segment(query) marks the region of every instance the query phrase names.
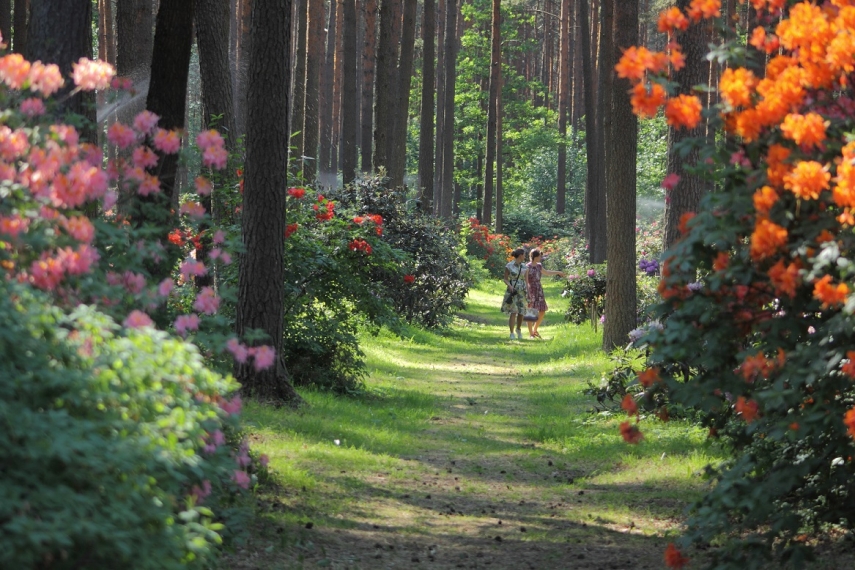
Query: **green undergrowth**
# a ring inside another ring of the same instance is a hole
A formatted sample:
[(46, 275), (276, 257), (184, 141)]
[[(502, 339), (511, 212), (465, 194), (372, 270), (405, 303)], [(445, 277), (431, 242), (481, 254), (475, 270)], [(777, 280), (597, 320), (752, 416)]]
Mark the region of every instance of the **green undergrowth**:
[[(698, 497), (707, 484), (698, 474), (705, 465), (721, 457), (701, 429), (680, 421), (644, 420), (645, 440), (634, 447), (623, 442), (617, 426), (626, 416), (591, 413), (593, 400), (583, 392), (589, 380), (596, 380), (612, 366), (600, 349), (602, 335), (589, 325), (564, 324), (560, 282), (546, 283), (547, 298), (552, 308), (540, 330), (544, 340), (508, 340), (507, 320), (498, 310), (502, 284), (490, 281), (471, 290), (467, 305), (450, 328), (437, 332), (409, 328), (401, 338), (387, 331), (361, 337), (368, 373), (365, 392), (352, 398), (314, 391), (301, 391), (309, 406), (297, 412), (248, 404), (244, 415), (256, 449), (269, 455), (273, 483), (259, 490), (262, 499), (274, 505), (262, 515), (269, 522), (289, 528), (307, 524), (346, 529), (394, 517), (394, 513), (420, 506), (405, 498), (415, 484), (436, 484), (437, 499), (451, 493), (473, 501), (574, 501), (573, 509), (558, 512), (564, 517), (606, 527), (631, 524), (642, 536), (661, 537), (675, 532), (687, 503)], [(429, 533), (417, 511), (400, 523), (402, 533)], [(553, 533), (530, 534), (530, 539), (559, 540)], [(445, 491), (440, 485), (454, 469), (455, 480)], [(287, 531), (279, 535), (283, 545), (289, 540)]]

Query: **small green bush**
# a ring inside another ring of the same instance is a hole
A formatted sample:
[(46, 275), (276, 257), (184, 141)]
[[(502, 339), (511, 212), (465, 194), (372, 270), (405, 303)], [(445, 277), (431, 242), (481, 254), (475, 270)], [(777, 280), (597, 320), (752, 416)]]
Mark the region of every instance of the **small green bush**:
[[(236, 390), (237, 384), (208, 370), (194, 347), (154, 329), (128, 329), (126, 337), (108, 316), (81, 305), (70, 316), (50, 306), (43, 294), (0, 280), (0, 469), (0, 568), (93, 568), (151, 569), (156, 570), (204, 567), (216, 553), (225, 514), (233, 512), (232, 493), (250, 482), (248, 474), (237, 466), (223, 432), (235, 431), (237, 418), (223, 410), (220, 404), (234, 412), (238, 403), (224, 401), (221, 395)], [(243, 448), (240, 461), (248, 457)]]

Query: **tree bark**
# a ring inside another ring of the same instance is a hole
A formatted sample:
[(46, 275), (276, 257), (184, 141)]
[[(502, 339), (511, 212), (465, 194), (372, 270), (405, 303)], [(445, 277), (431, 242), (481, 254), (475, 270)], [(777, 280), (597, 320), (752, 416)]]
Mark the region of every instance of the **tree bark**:
[(443, 175), (441, 188), (442, 196), (442, 202), (440, 216), (450, 221), (454, 207), (454, 151), (453, 147), (454, 139), (454, 106), (456, 71), (456, 61), (458, 46), (458, 16), (460, 9), (460, 5), (457, 0), (446, 0), (445, 44), (444, 48), (446, 60), (445, 67), (444, 111), (443, 116), (444, 127), (443, 154)]
[[(615, 81), (612, 109), (614, 132), (611, 137), (610, 163), (608, 181), (607, 205), (608, 213), (608, 266), (606, 287), (605, 322), (603, 337), (603, 349), (607, 351), (626, 345), (629, 340), (629, 332), (637, 326), (636, 308), (637, 304), (635, 256), (636, 174), (637, 142), (637, 119), (633, 113), (629, 97), (630, 84), (626, 79)], [(619, 49), (625, 49), (638, 44), (638, 5), (637, 1), (613, 0), (615, 9), (615, 46)]]
[(305, 112), (306, 89), (306, 64), (308, 17), (308, 0), (294, 0), (296, 5), (297, 21), (297, 36), (295, 44), (294, 72), (290, 123), (292, 131), (291, 146), (294, 154), (290, 159), (292, 170), (295, 174), (302, 170), (302, 158), (304, 154), (304, 137), (302, 132)]
[(12, 47), (14, 52), (22, 54), (27, 53), (28, 33), (28, 24), (30, 8), (30, 0), (14, 0), (14, 14), (13, 25), (14, 27)]
[(503, 167), (502, 163), (503, 153), (502, 130), (503, 112), (503, 94), (502, 90), (503, 84), (503, 77), (500, 70), (499, 79), (499, 86), (497, 96), (496, 147), (496, 216), (495, 221), (496, 233), (503, 233)]
[(12, 41), (11, 31), (12, 25), (12, 0), (0, 0), (0, 35), (2, 35), (2, 42), (11, 47)]
[(596, 117), (597, 111), (597, 105), (594, 88), (595, 84), (593, 58), (589, 21), (587, 16), (590, 12), (588, 0), (579, 0), (582, 17), (579, 22), (583, 56), (582, 66), (583, 70), (585, 117), (585, 140), (587, 163), (587, 177), (585, 193), (585, 224), (586, 236), (589, 247), (589, 255), (593, 260), (593, 253), (591, 249), (594, 221), (600, 210), (604, 210), (605, 204), (601, 203), (597, 185), (599, 166), (598, 140), (601, 133), (598, 133)]
[(274, 367), (257, 372), (251, 363), (236, 364), (235, 375), (242, 385), (242, 393), (261, 400), (295, 405), (302, 401), (289, 382), (282, 360), (285, 284), (284, 243), (288, 150), (290, 134), (288, 111), (288, 87), (290, 83), (291, 0), (254, 0), (253, 5), (251, 31), (252, 37), (247, 78), (246, 153), (244, 180), (242, 237), (244, 248), (240, 265), (236, 332), (241, 338), (251, 330), (260, 330), (269, 337), (263, 342), (274, 347), (277, 357)]
[(436, 4), (434, 0), (424, 0), (424, 16), (422, 30), (423, 49), (422, 70), (423, 83), (421, 97), (418, 181), (421, 211), (426, 212), (433, 212), (434, 141), (434, 109), (435, 101), (434, 97), (436, 76), (435, 67)]
[(501, 73), (501, 0), (492, 0), (491, 29), (491, 47), (490, 68), (485, 159), (484, 192), (482, 223), (489, 228), (492, 224), (494, 163), (496, 159), (496, 132), (498, 96)]
[(614, 0), (603, 0), (601, 7), (602, 11), (599, 40), (596, 119), (597, 123), (596, 152), (598, 156), (596, 164), (594, 192), (596, 196), (592, 201), (592, 208), (588, 215), (589, 233), (589, 251), (592, 263), (603, 263), (607, 257), (607, 192), (606, 172), (611, 168), (610, 159), (611, 147), (612, 103), (612, 92), (614, 57)]
[(399, 45), (402, 13), (402, 0), (381, 0), (379, 13), (380, 23), (377, 56), (375, 101), (374, 115), (375, 119), (373, 164), (375, 172), (385, 167), (387, 174), (390, 164), (390, 144), (393, 140), (397, 82), (397, 50)]
[(328, 18), (325, 59), (321, 78), (320, 99), (320, 144), (318, 174), (324, 185), (330, 172), (330, 163), (332, 147), (333, 129), (333, 122), (332, 117), (333, 109), (336, 29), (336, 18), (339, 0), (331, 0)]
[[(92, 0), (33, 0), (30, 10), (27, 35), (28, 39), (25, 57), (31, 61), (39, 60), (45, 63), (56, 63), (64, 77), (68, 78), (72, 71), (72, 64), (77, 62), (81, 57), (92, 58)], [(65, 86), (53, 97), (59, 102), (57, 113), (71, 112), (85, 117), (89, 124), (81, 130), (81, 139), (94, 144), (98, 142), (95, 127), (94, 91), (81, 92), (66, 98), (73, 90), (75, 86), (70, 80), (66, 80)]]
[(438, 48), (436, 71), (436, 112), (435, 125), (436, 123), (434, 172), (433, 189), (433, 211), (435, 215), (439, 215), (442, 207), (442, 187), (444, 160), (443, 154), (445, 135), (445, 122), (444, 118), (445, 108), (445, 67), (447, 59), (444, 49), (445, 43), (446, 0), (438, 0), (437, 11), (437, 44)]
[(559, 138), (558, 153), (557, 180), (556, 212), (564, 215), (566, 206), (566, 173), (567, 151), (566, 139), (567, 135), (568, 106), (570, 94), (570, 74), (571, 70), (570, 49), (571, 36), (570, 31), (570, 15), (572, 8), (572, 0), (561, 0), (559, 67), (558, 119), (558, 134)]
[(391, 163), (389, 187), (403, 187), (406, 167), (407, 130), (409, 114), (409, 102), (413, 68), (417, 0), (403, 0), (404, 6), (400, 56), (397, 75), (398, 80), (397, 99), (395, 106), (394, 129), (392, 143), (389, 148)]
[(342, 126), (341, 121), (343, 62), (343, 0), (336, 0), (338, 4), (336, 15), (336, 34), (334, 66), (333, 76), (332, 123), (331, 152), (329, 169), (335, 179), (341, 163), (340, 148)]
[(153, 43), (152, 28), (152, 0), (118, 0), (116, 10), (117, 45), (116, 66), (116, 72), (118, 76), (131, 78), (137, 83), (148, 75), (150, 69)]
[(303, 154), (306, 158), (303, 163), (303, 179), (310, 184), (314, 182), (317, 176), (318, 168), (320, 101), (320, 73), (323, 66), (324, 50), (324, 0), (308, 0), (308, 22), (306, 64), (305, 110), (303, 130), (304, 149)]
[(356, 94), (357, 88), (357, 16), (355, 0), (343, 0), (343, 81), (342, 106), (342, 125), (341, 144), (343, 180), (344, 185), (353, 183), (356, 179), (357, 159), (357, 129), (359, 105), (359, 100)]
[(236, 133), (231, 72), (229, 65), (228, 52), (229, 0), (196, 0), (196, 29), (202, 86), (203, 114), (205, 125), (209, 127), (214, 123), (215, 117), (219, 117), (216, 126), (225, 137), (228, 148), (235, 149)]
[(373, 136), (374, 86), (375, 78), (377, 37), (376, 33), (378, 8), (376, 0), (365, 0), (364, 7), (364, 39), (362, 55), (362, 80), (360, 145), (361, 165), (361, 170), (365, 172), (372, 172), (373, 144)]

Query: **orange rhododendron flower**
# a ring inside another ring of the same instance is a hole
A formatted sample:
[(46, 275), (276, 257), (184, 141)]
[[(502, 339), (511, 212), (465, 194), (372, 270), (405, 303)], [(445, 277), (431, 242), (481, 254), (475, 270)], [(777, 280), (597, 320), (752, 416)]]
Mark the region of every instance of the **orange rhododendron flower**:
[(735, 407), (736, 412), (742, 415), (742, 417), (747, 423), (751, 423), (753, 421), (759, 416), (758, 405), (755, 400), (747, 400), (741, 395), (737, 400)]
[(832, 284), (832, 278), (829, 274), (814, 282), (814, 286), (813, 297), (822, 302), (822, 308), (825, 309), (830, 307), (839, 305), (844, 303), (849, 292), (848, 286), (844, 283), (840, 283), (836, 285)]
[(691, 19), (698, 21), (702, 19), (707, 19), (719, 17), (721, 14), (721, 0), (692, 0), (688, 9), (687, 13)]
[(729, 265), (730, 258), (727, 252), (721, 250), (717, 255), (713, 263), (713, 269), (716, 271), (722, 271), (726, 269)]
[(851, 156), (855, 145), (849, 143), (843, 149), (843, 157), (837, 169), (836, 184), (832, 192), (832, 196), (835, 203), (842, 207), (855, 207), (855, 165)]
[(758, 213), (766, 216), (779, 197), (778, 193), (771, 186), (764, 186), (755, 191), (753, 198), (754, 206)]
[(817, 146), (826, 140), (826, 127), (828, 123), (817, 113), (812, 112), (805, 115), (793, 113), (787, 115), (781, 125), (781, 130), (784, 136), (800, 145), (806, 145), (810, 147)]
[(851, 437), (855, 438), (855, 408), (852, 408), (845, 413), (843, 422), (847, 427), (848, 432)]
[(637, 83), (631, 91), (632, 94), (630, 99), (634, 115), (644, 118), (652, 118), (657, 114), (659, 109), (667, 101), (667, 94), (664, 88), (659, 83), (651, 83), (649, 90), (644, 83)]
[(826, 242), (833, 241), (835, 237), (829, 230), (823, 229), (820, 233), (815, 239), (816, 243), (821, 244)]
[(761, 219), (757, 223), (751, 237), (751, 244), (750, 248), (752, 259), (759, 260), (772, 255), (779, 249), (787, 243), (788, 233), (786, 229), (766, 219)]
[(669, 543), (664, 553), (665, 566), (669, 568), (681, 569), (688, 564), (690, 560), (679, 551), (673, 543)]
[(751, 104), (751, 95), (758, 82), (752, 71), (741, 67), (739, 68), (728, 68), (722, 74), (719, 81), (719, 90), (724, 100), (730, 105), (734, 107), (741, 106), (747, 106)]
[(628, 422), (622, 422), (620, 425), (620, 431), (621, 435), (626, 442), (632, 444), (638, 444), (644, 437), (642, 433), (636, 425), (633, 425)]
[(692, 129), (700, 122), (702, 106), (697, 96), (681, 94), (676, 97), (669, 100), (666, 105), (665, 114), (668, 125), (675, 127), (683, 127), (687, 129)]
[(684, 31), (689, 27), (689, 21), (677, 6), (673, 6), (660, 13), (657, 25), (658, 31), (662, 33), (670, 33), (677, 30)]
[(828, 166), (815, 161), (800, 161), (790, 173), (784, 176), (784, 184), (785, 188), (791, 191), (798, 197), (804, 199), (818, 199), (822, 191), (828, 189), (831, 177)]
[(696, 214), (693, 212), (686, 212), (681, 215), (679, 222), (678, 229), (682, 235), (687, 235), (689, 231), (688, 225), (690, 221), (696, 217)]
[(767, 168), (767, 177), (770, 184), (777, 186), (783, 186), (784, 182), (784, 177), (791, 171), (791, 166), (785, 162), (791, 154), (791, 150), (779, 144), (774, 144), (769, 147), (766, 158)]
[(619, 78), (626, 78), (632, 81), (640, 81), (649, 67), (651, 60), (651, 52), (645, 47), (640, 47), (632, 46), (624, 51), (619, 61), (615, 66)]
[(622, 400), (621, 404), (621, 408), (627, 412), (631, 416), (636, 415), (638, 411), (638, 407), (633, 396), (630, 394), (626, 394)]
[(768, 358), (761, 352), (753, 356), (747, 356), (739, 368), (746, 382), (753, 383), (758, 376), (765, 378), (769, 377), (776, 367), (781, 367), (785, 362), (786, 356), (783, 350), (779, 348), (777, 357), (773, 360)]
[(738, 135), (746, 142), (751, 142), (757, 139), (763, 126), (760, 122), (758, 116), (756, 109), (750, 108), (735, 114), (733, 120), (733, 131)]
[(639, 382), (646, 388), (651, 386), (653, 383), (661, 381), (660, 373), (660, 369), (657, 367), (652, 367), (645, 370), (638, 375)]
[(853, 379), (855, 379), (855, 351), (847, 351), (846, 355), (847, 361), (841, 366), (841, 371), (848, 376)]
[(769, 269), (768, 274), (775, 289), (775, 294), (779, 296), (795, 297), (797, 287), (800, 285), (800, 274), (801, 264), (798, 260), (788, 265), (782, 260), (779, 260), (774, 266)]

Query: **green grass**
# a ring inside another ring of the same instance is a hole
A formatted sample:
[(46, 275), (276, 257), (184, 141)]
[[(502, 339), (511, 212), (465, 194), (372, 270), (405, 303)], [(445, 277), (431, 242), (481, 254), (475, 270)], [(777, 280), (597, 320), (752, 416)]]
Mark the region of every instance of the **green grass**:
[[(284, 526), (312, 523), (346, 530), (385, 520), (395, 520), (401, 532), (415, 535), (436, 532), (424, 526), (432, 514), (410, 496), (430, 490), (436, 498), (454, 497), (468, 512), (457, 524), (476, 523), (485, 506), (521, 502), (562, 502), (564, 506), (552, 512), (568, 520), (586, 521), (585, 533), (631, 523), (637, 536), (660, 537), (673, 533), (688, 502), (700, 496), (706, 484), (697, 474), (705, 464), (719, 460), (718, 452), (706, 442), (705, 432), (684, 422), (643, 421), (644, 441), (635, 447), (624, 443), (617, 428), (624, 415), (591, 414), (592, 399), (582, 393), (589, 380), (597, 382), (612, 365), (600, 349), (601, 336), (589, 327), (563, 324), (559, 283), (546, 283), (545, 290), (552, 308), (540, 330), (544, 341), (508, 341), (506, 318), (498, 311), (502, 284), (494, 281), (474, 289), (454, 325), (442, 333), (411, 329), (401, 338), (386, 331), (361, 338), (369, 374), (363, 396), (347, 398), (311, 391), (301, 391), (309, 406), (295, 413), (248, 403), (244, 412), (254, 449), (269, 456), (275, 485), (260, 491), (265, 501), (276, 506), (262, 515), (268, 522)], [(527, 539), (551, 542), (567, 540), (566, 534), (533, 524)]]

